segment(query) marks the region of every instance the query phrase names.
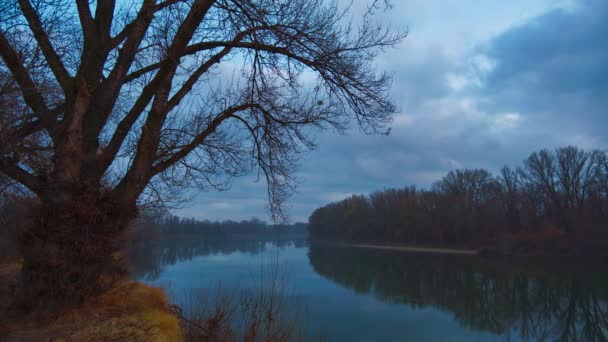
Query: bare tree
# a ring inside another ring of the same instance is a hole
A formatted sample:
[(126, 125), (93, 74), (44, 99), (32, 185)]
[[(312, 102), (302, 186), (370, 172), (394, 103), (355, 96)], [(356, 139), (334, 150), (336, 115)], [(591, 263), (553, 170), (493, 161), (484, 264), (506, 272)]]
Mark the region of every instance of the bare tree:
[(595, 150), (591, 151), (586, 151), (573, 146), (560, 148), (555, 151), (555, 157), (557, 161), (557, 175), (562, 193), (564, 194), (564, 201), (565, 205), (568, 210), (577, 210), (579, 214), (583, 210), (583, 206), (592, 189), (600, 183), (602, 175), (602, 168), (604, 164), (605, 155), (600, 151)]
[(606, 154), (598, 150), (586, 151), (573, 146), (569, 146), (550, 151), (545, 149), (534, 153), (526, 160), (524, 176), (531, 185), (546, 198), (545, 210), (549, 211), (549, 216), (553, 216), (559, 225), (569, 231), (573, 229), (575, 224), (574, 219), (583, 215), (584, 206), (590, 194), (599, 189), (604, 172)]
[(520, 213), (522, 204), (520, 199), (522, 190), (521, 187), (521, 170), (511, 168), (505, 165), (500, 172), (499, 181), (502, 189), (503, 201), (503, 209), (507, 218), (510, 230), (517, 230), (521, 228)]
[[(406, 35), (379, 26), (372, 17), (382, 2), (375, 1), (356, 27), (349, 20), (349, 13), (323, 0), (97, 0), (21, 0), (2, 2), (0, 28), (0, 68), (8, 77), (11, 88), (19, 90), (17, 111), (11, 110), (19, 129), (10, 134), (11, 144), (3, 143), (0, 156), (0, 171), (41, 199), (20, 239), (24, 258), (23, 275), (26, 292), (71, 297), (97, 280), (115, 255), (117, 237), (136, 214), (138, 201), (173, 198), (183, 186), (195, 185), (204, 188), (224, 188), (231, 178), (255, 169), (268, 183), (269, 209), (275, 219), (284, 218), (284, 201), (293, 189), (293, 171), (300, 153), (314, 147), (310, 128), (334, 127), (342, 131), (352, 119), (367, 133), (381, 132), (395, 109), (387, 94), (391, 78), (374, 70), (372, 63), (380, 49), (395, 45)], [(29, 160), (31, 154), (18, 152), (32, 136), (36, 136), (36, 164)]]

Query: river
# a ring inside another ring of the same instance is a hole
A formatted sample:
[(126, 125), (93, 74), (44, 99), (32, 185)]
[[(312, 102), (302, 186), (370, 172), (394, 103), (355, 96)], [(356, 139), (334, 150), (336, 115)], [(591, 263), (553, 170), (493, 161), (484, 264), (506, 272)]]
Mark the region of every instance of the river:
[(181, 304), (196, 290), (217, 288), (251, 290), (261, 287), (260, 274), (276, 265), (289, 289), (290, 303), (301, 312), (298, 317), (311, 339), (334, 341), (487, 341), (551, 340), (606, 341), (608, 337), (608, 273), (605, 266), (537, 260), (495, 261), (469, 256), (415, 254), (402, 252), (310, 244), (304, 240), (284, 240), (266, 241), (245, 239), (241, 240), (172, 239), (141, 244), (132, 250), (133, 276), (146, 283), (165, 288), (173, 302)]

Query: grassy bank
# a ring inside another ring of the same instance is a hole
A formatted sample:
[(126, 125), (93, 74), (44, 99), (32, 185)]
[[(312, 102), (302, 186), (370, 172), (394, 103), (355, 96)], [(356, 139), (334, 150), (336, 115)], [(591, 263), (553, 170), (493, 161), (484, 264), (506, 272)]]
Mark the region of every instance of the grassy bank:
[[(82, 306), (57, 311), (50, 316), (37, 312), (30, 313), (26, 316), (18, 316), (10, 312), (9, 308), (3, 307), (2, 316), (6, 318), (0, 324), (0, 340), (5, 341), (148, 341), (183, 341), (179, 318), (171, 312), (168, 300), (162, 289), (151, 287), (134, 281), (123, 281), (118, 283), (110, 290), (94, 298), (89, 299)], [(18, 263), (2, 264), (0, 275), (3, 289), (10, 288), (14, 282), (19, 270)], [(9, 303), (12, 294), (10, 290), (3, 292), (2, 303)]]
[(279, 272), (278, 261), (274, 260), (270, 267), (261, 269), (259, 288), (248, 292), (243, 289), (230, 289), (219, 287), (211, 291), (202, 289), (191, 292), (175, 305), (170, 303), (163, 289), (149, 286), (135, 281), (120, 281), (108, 291), (87, 301), (77, 307), (55, 310), (51, 312), (35, 311), (25, 316), (17, 314), (15, 309), (8, 303), (14, 302), (15, 290), (21, 265), (18, 261), (0, 263), (0, 316), (0, 341), (147, 341), (255, 341), (282, 342), (304, 340), (304, 335), (299, 326), (301, 317), (296, 305), (290, 301), (292, 297), (283, 273)]

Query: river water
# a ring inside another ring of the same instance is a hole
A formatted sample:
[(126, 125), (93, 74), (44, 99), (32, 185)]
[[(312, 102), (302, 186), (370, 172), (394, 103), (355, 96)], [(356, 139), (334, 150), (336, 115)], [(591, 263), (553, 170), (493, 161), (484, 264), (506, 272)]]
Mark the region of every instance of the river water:
[(606, 341), (608, 337), (608, 269), (604, 266), (546, 260), (494, 261), (468, 256), (430, 255), (311, 244), (304, 240), (237, 240), (174, 239), (141, 244), (132, 250), (134, 277), (149, 284), (164, 287), (174, 303), (181, 303), (196, 290), (220, 288), (254, 290), (261, 286), (260, 275), (265, 270), (278, 268), (292, 300), (289, 304), (300, 309), (299, 319), (312, 340), (345, 341), (500, 341), (539, 340)]

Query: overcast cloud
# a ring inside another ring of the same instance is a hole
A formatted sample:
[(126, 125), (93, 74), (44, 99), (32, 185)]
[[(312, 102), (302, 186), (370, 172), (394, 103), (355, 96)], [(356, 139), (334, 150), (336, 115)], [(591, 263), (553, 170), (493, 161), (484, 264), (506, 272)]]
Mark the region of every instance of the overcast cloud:
[[(301, 182), (298, 191), (290, 200), (292, 221), (305, 221), (314, 208), (353, 194), (409, 185), (427, 186), (451, 169), (483, 167), (496, 172), (502, 165), (519, 163), (531, 152), (540, 148), (572, 144), (587, 148), (606, 148), (608, 120), (608, 45), (604, 42), (608, 34), (608, 22), (604, 18), (608, 10), (608, 0), (555, 1), (533, 0), (504, 1), (393, 0), (394, 8), (384, 19), (396, 28), (409, 27), (410, 34), (403, 44), (383, 55), (378, 61), (378, 68), (394, 73), (393, 98), (402, 111), (394, 119), (390, 136), (367, 136), (354, 129), (345, 136), (329, 131), (318, 134), (319, 149), (306, 155), (302, 161), (298, 175)], [(203, 219), (243, 219), (255, 216), (267, 220), (265, 208), (265, 185), (253, 175), (237, 179), (229, 191), (201, 193), (176, 214)]]

